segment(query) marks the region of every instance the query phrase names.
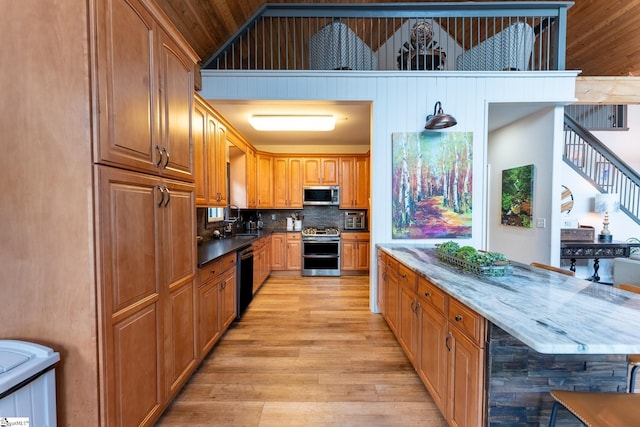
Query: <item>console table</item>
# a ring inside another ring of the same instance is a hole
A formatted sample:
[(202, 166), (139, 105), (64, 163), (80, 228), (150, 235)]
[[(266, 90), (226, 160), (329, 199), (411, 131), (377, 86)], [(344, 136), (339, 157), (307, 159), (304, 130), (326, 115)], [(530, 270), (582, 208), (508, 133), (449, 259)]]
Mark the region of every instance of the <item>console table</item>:
[(561, 241), (561, 259), (571, 259), (571, 265), (570, 270), (575, 272), (576, 259), (594, 259), (594, 275), (589, 279), (598, 283), (600, 278), (598, 274), (599, 266), (599, 259), (604, 258), (628, 258), (631, 252), (631, 248), (636, 247), (640, 247), (640, 243), (617, 241), (606, 243), (587, 241), (582, 242), (578, 241)]

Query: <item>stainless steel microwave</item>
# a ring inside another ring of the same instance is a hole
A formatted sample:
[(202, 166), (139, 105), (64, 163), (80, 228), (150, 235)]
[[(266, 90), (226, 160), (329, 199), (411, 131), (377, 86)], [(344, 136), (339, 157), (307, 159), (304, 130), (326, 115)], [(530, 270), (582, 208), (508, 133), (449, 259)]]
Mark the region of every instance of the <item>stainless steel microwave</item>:
[(303, 205), (339, 205), (339, 186), (305, 186), (303, 189)]

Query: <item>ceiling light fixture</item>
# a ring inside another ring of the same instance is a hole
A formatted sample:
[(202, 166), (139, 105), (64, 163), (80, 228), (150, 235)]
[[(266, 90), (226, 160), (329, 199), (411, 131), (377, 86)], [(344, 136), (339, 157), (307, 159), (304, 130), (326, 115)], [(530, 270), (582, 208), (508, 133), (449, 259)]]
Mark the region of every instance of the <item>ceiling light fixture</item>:
[(426, 116), (426, 122), (425, 129), (430, 130), (436, 130), (446, 128), (453, 126), (457, 124), (457, 120), (452, 116), (444, 113), (442, 106), (440, 101), (437, 101), (434, 106), (434, 110), (433, 114)]
[(331, 115), (251, 115), (248, 120), (254, 129), (261, 131), (332, 131), (335, 127), (335, 117)]

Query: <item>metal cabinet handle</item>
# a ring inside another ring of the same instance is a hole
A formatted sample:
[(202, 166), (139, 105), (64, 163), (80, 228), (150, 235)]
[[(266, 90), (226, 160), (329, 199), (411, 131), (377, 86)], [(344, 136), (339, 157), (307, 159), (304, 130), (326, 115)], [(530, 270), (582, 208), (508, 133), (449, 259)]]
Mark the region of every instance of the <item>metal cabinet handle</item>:
[(213, 269), (211, 270), (210, 271), (211, 276), (212, 275), (216, 273), (216, 271), (217, 270)]
[(452, 334), (450, 333), (448, 333), (445, 339), (445, 345), (448, 351), (450, 352), (452, 349), (449, 343), (451, 338), (452, 338)]
[(163, 167), (164, 169), (165, 167), (165, 170), (168, 165), (170, 160), (170, 156), (166, 148), (163, 148), (162, 150), (165, 155), (166, 153), (166, 159), (164, 164)]
[(158, 207), (162, 207), (165, 197), (164, 192), (164, 188), (160, 185), (158, 185), (158, 188), (161, 194), (161, 198), (158, 204)]
[(165, 185), (165, 190), (167, 194), (167, 199), (164, 205), (164, 207), (167, 207), (171, 199), (171, 194), (169, 189)]
[(427, 291), (425, 293), (424, 291), (424, 295), (425, 297), (429, 297), (431, 296), (431, 292)]
[(159, 146), (157, 145), (154, 147), (158, 154), (158, 161), (156, 162), (156, 166), (159, 167), (162, 163), (163, 153)]
[(455, 321), (459, 322), (463, 320), (463, 316), (459, 315), (456, 315), (454, 319), (455, 319)]

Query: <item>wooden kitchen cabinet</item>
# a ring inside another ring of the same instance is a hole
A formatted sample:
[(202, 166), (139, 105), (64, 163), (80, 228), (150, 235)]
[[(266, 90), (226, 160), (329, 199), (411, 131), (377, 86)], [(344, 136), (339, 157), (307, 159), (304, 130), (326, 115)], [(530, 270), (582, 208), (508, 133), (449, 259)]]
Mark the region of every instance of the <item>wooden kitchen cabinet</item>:
[(287, 233), (273, 233), (271, 236), (271, 269), (274, 271), (285, 270), (287, 266), (286, 261), (287, 258), (286, 255)]
[(309, 158), (304, 158), (304, 168), (303, 183), (305, 186), (322, 185), (339, 185), (338, 178), (339, 168), (338, 170), (339, 157), (330, 157), (326, 158), (320, 157), (311, 157)]
[[(194, 297), (196, 250), (193, 238), (195, 234), (194, 185), (140, 173), (96, 165), (97, 191), (100, 196), (97, 231), (100, 237), (99, 258), (105, 267), (100, 270), (102, 317), (100, 324), (103, 335), (104, 358), (101, 362), (106, 377), (105, 394), (107, 424), (139, 425), (158, 416), (169, 399), (186, 380), (194, 368), (196, 362), (193, 301)], [(148, 385), (141, 389), (140, 383)]]
[(196, 185), (196, 205), (204, 207), (226, 206), (228, 202), (227, 195), (227, 175), (226, 171), (227, 147), (226, 128), (215, 111), (199, 96), (195, 94), (193, 113), (192, 128), (194, 147), (194, 174)]
[(451, 426), (474, 427), (484, 424), (486, 320), (462, 303), (449, 295), (423, 277), (416, 278), (416, 273), (390, 256), (378, 250), (378, 293), (383, 295), (382, 310), (385, 319), (437, 405)]
[(386, 310), (385, 305), (386, 285), (386, 254), (378, 249), (377, 254), (377, 285), (376, 283), (377, 294), (376, 299), (378, 308), (383, 317)]
[(257, 164), (256, 151), (252, 147), (248, 147), (246, 152), (247, 160), (246, 158), (247, 172), (247, 208), (256, 208), (258, 196), (257, 195)]
[(286, 269), (295, 271), (296, 270), (300, 271), (302, 267), (302, 246), (301, 233), (286, 233)]
[(175, 33), (171, 37), (160, 23), (164, 21), (146, 1), (109, 0), (96, 5), (96, 49), (98, 121), (98, 143), (94, 145), (97, 163), (123, 166), (130, 169), (193, 182), (193, 170), (190, 128), (192, 105), (194, 86), (194, 56), (185, 49), (185, 45), (176, 43)]
[(351, 232), (343, 232), (341, 235), (341, 255), (340, 253), (341, 270), (348, 271), (367, 272), (369, 271), (370, 241), (369, 233)]
[(369, 156), (340, 157), (340, 174), (339, 172), (340, 182), (340, 208), (351, 209), (369, 209), (369, 203), (370, 186), (369, 181)]
[(233, 252), (216, 259), (204, 265), (198, 270), (199, 274), (198, 299), (197, 305), (198, 309), (197, 316), (198, 359), (202, 360), (209, 352), (230, 324), (235, 319), (236, 305), (235, 287), (236, 279), (237, 253)]
[(253, 244), (254, 252), (254, 265), (253, 288), (253, 294), (257, 292), (269, 275), (271, 271), (271, 236), (264, 236)]
[(302, 159), (276, 156), (273, 160), (273, 208), (303, 208)]
[(273, 207), (273, 156), (263, 153), (258, 153), (256, 158), (257, 180), (257, 201), (256, 208), (269, 208)]

